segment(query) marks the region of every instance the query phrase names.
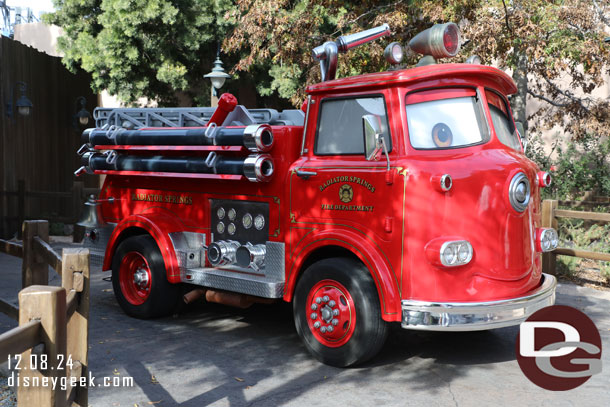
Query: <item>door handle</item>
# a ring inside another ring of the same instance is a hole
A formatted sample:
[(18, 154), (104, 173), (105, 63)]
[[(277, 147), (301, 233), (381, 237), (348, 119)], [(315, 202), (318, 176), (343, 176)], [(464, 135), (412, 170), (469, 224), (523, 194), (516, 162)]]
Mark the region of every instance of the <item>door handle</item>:
[(304, 179), (304, 180), (308, 180), (310, 177), (318, 175), (316, 174), (318, 173), (313, 171), (309, 171), (301, 170), (297, 169), (296, 172), (297, 176)]

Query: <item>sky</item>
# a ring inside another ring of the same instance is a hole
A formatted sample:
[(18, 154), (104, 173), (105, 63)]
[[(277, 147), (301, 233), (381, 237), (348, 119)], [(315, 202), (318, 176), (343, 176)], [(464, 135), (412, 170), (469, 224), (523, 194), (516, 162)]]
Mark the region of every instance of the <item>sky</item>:
[(53, 11), (53, 7), (52, 0), (6, 0), (6, 4), (11, 8), (18, 7), (27, 8), (31, 8), (35, 16), (38, 18), (41, 12), (48, 12)]

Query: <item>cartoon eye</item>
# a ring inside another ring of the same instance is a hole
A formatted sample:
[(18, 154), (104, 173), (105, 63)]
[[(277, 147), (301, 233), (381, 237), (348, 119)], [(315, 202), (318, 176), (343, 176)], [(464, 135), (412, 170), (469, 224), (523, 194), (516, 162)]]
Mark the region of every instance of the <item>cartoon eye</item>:
[(452, 133), (450, 129), (446, 124), (442, 123), (437, 123), (432, 130), (432, 137), (434, 144), (438, 147), (447, 147), (451, 146), (453, 138)]

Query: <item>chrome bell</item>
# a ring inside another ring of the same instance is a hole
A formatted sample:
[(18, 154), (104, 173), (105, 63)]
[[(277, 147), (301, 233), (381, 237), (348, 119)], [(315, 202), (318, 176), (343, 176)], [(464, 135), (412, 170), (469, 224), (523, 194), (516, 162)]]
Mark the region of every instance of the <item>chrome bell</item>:
[(100, 204), (96, 201), (95, 196), (91, 195), (85, 203), (78, 222), (76, 224), (85, 228), (99, 228), (104, 226), (105, 224), (101, 215), (101, 211)]

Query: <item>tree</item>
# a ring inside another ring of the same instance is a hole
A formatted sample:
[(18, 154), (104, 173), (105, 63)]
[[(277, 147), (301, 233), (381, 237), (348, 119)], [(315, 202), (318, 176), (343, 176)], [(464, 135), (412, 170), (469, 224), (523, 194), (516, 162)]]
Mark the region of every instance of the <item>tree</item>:
[(225, 14), (234, 7), (231, 0), (54, 0), (56, 11), (45, 16), (45, 21), (62, 27), (66, 34), (59, 39), (59, 48), (66, 54), (62, 61), (71, 70), (82, 68), (93, 76), (92, 88), (97, 91), (106, 90), (126, 102), (133, 102), (140, 97), (147, 97), (163, 104), (176, 104), (177, 91), (196, 101), (209, 95), (209, 85), (202, 75), (210, 71), (217, 49), (217, 43), (231, 29), (234, 21), (225, 18)]
[[(525, 101), (528, 96), (544, 101), (545, 105), (536, 113), (534, 131), (558, 124), (574, 135), (590, 133), (601, 135), (610, 134), (608, 101), (590, 97), (591, 90), (603, 83), (605, 73), (610, 71), (610, 47), (604, 45), (604, 29), (609, 27), (610, 6), (605, 2), (590, 0), (410, 0), (357, 2), (329, 0), (237, 0), (238, 7), (229, 14), (238, 21), (237, 27), (225, 42), (225, 48), (244, 53), (236, 70), (247, 71), (260, 64), (271, 64), (271, 83), (259, 85), (259, 92), (277, 92), (297, 105), (304, 99), (304, 84), (316, 83), (320, 79), (318, 66), (311, 57), (311, 49), (342, 34), (358, 31), (387, 22), (394, 32), (394, 38), (375, 42), (340, 56), (338, 76), (342, 76), (388, 69), (382, 57), (383, 46), (391, 40), (404, 39), (403, 44), (418, 32), (436, 23), (454, 21), (460, 24), (464, 38), (469, 40), (457, 62), (472, 54), (480, 55), (485, 63), (495, 63), (502, 69), (511, 69), (519, 90), (512, 101), (516, 118), (525, 122)], [(412, 66), (419, 57), (411, 53), (406, 60), (406, 66)], [(568, 87), (562, 88), (558, 79), (567, 79)]]
[[(404, 44), (418, 32), (436, 23), (451, 21), (458, 22), (467, 42), (456, 62), (463, 61), (471, 54), (479, 54), (485, 63), (511, 70), (520, 92), (511, 100), (516, 118), (526, 123), (525, 101), (534, 98), (544, 102), (543, 108), (536, 113), (530, 129), (536, 132), (558, 124), (574, 135), (589, 134), (610, 135), (608, 101), (591, 97), (590, 90), (602, 84), (610, 68), (610, 46), (603, 43), (609, 25), (610, 5), (606, 0), (301, 0), (54, 0), (57, 11), (46, 20), (64, 27), (67, 35), (59, 43), (66, 55), (64, 61), (72, 70), (79, 66), (92, 73), (96, 90), (106, 89), (128, 102), (144, 95), (166, 104), (175, 102), (176, 91), (186, 92), (195, 103), (206, 103), (210, 85), (201, 76), (210, 70), (218, 39), (225, 38), (223, 50), (231, 54), (225, 66), (235, 66), (233, 72), (240, 80), (229, 82), (225, 90), (230, 91), (246, 86), (255, 87), (259, 97), (273, 98), (272, 107), (282, 106), (281, 97), (298, 107), (304, 99), (306, 85), (320, 81), (319, 67), (310, 54), (314, 47), (339, 36), (386, 23), (392, 28), (393, 36), (360, 47), (339, 56), (338, 77), (388, 69), (383, 57), (384, 45), (398, 39)], [(408, 52), (404, 67), (414, 66), (420, 56)]]

